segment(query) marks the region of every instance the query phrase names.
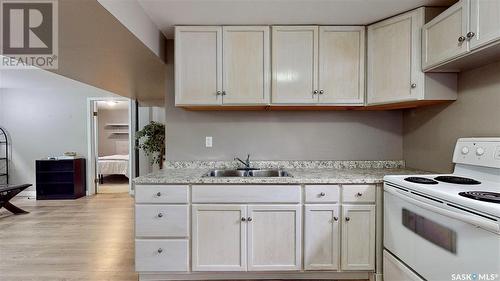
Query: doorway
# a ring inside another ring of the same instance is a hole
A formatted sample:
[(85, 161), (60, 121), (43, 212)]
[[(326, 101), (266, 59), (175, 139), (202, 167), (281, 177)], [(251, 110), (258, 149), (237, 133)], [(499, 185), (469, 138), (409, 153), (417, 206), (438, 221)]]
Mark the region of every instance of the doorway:
[(87, 195), (107, 193), (132, 193), (132, 180), (135, 176), (134, 170), (135, 164), (133, 134), (133, 101), (129, 99), (119, 98), (93, 98), (89, 100), (89, 158), (88, 168), (89, 174), (88, 178), (89, 180)]

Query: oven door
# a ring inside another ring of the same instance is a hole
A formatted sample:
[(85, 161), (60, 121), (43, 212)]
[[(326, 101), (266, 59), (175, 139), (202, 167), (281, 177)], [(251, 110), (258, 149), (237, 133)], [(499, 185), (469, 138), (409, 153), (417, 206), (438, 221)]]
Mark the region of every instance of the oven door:
[[(486, 217), (466, 211), (456, 210), (442, 202), (417, 196), (408, 191), (386, 183), (384, 187), (384, 248), (423, 279), (430, 280), (500, 280), (500, 234), (494, 231), (499, 223), (493, 218)], [(481, 276), (491, 279), (480, 279)], [(395, 281), (397, 280), (384, 279), (388, 281)]]

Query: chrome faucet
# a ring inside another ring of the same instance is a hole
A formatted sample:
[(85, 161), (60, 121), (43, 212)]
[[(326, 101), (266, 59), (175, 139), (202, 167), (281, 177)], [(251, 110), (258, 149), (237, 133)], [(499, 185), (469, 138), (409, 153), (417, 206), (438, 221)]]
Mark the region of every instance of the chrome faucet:
[(246, 160), (244, 161), (237, 157), (234, 158), (235, 161), (238, 161), (244, 165), (245, 165), (245, 168), (250, 169), (250, 154), (248, 154)]

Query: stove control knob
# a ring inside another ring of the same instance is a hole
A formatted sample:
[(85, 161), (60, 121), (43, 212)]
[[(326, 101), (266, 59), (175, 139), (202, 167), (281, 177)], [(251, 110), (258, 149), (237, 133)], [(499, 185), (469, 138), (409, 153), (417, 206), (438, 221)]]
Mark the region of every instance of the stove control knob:
[(476, 155), (480, 156), (484, 155), (485, 151), (484, 148), (479, 147), (479, 148), (476, 149)]
[(463, 148), (462, 146), (461, 152), (463, 155), (467, 155), (469, 152), (469, 148), (465, 146)]

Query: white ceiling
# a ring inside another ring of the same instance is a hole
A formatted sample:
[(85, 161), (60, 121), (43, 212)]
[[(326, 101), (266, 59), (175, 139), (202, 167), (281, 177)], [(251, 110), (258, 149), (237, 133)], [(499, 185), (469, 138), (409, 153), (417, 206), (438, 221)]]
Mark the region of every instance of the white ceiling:
[(397, 14), (409, 10), (422, 6), (448, 6), (456, 2), (456, 0), (137, 0), (160, 30), (169, 38), (173, 38), (173, 25), (233, 25), (292, 24), (352, 25), (366, 25)]

